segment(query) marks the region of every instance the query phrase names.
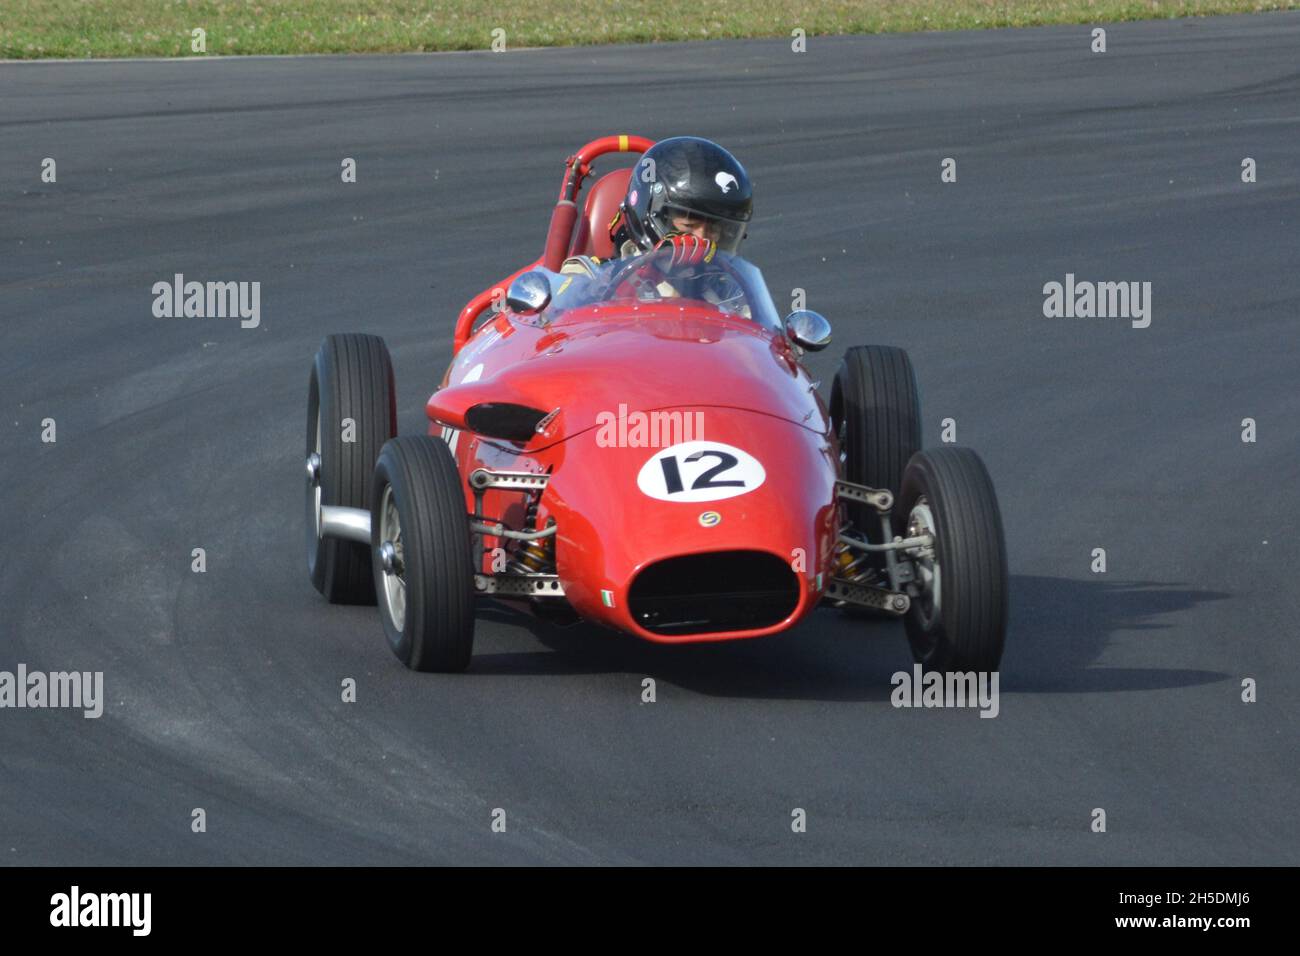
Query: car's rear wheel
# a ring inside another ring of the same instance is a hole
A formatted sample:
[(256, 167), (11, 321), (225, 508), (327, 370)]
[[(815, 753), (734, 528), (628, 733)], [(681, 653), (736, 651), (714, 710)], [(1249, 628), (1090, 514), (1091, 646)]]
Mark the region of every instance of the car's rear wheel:
[(384, 629), (394, 655), (414, 671), (463, 672), (472, 657), (475, 605), (471, 533), (462, 482), (453, 456), (444, 442), (424, 435), (393, 439), (384, 446), (375, 469), (371, 503), (374, 582)]
[(322, 537), (320, 530), (321, 505), (368, 509), (374, 466), (382, 446), (396, 433), (396, 400), (391, 359), (382, 337), (360, 334), (328, 335), (317, 352), (310, 377), (307, 424), (306, 550), (309, 575), (314, 586), (333, 604), (375, 604), (369, 549), (364, 543), (332, 537)]
[(849, 481), (898, 494), (904, 469), (921, 444), (920, 403), (914, 370), (905, 349), (885, 346), (854, 346), (847, 351), (833, 384), (831, 404), (832, 418), (838, 434), (845, 479)]
[[(874, 345), (848, 348), (832, 386), (831, 417), (838, 438), (843, 476), (847, 481), (877, 489), (887, 489), (897, 498), (905, 465), (921, 446), (920, 402), (914, 371), (906, 351), (900, 348)], [(883, 543), (879, 512), (867, 504), (848, 502), (845, 515), (855, 528), (874, 543)], [(870, 553), (861, 559), (861, 566), (883, 575), (886, 563), (882, 553)]]
[(917, 453), (907, 466), (894, 512), (895, 533), (904, 537), (931, 535), (934, 545), (913, 558), (917, 572), (916, 591), (905, 624), (913, 657), (929, 671), (992, 671), (998, 668), (1004, 649), (1008, 610), (1008, 581), (1006, 552), (1000, 511), (991, 479), (979, 455), (966, 448), (945, 447)]

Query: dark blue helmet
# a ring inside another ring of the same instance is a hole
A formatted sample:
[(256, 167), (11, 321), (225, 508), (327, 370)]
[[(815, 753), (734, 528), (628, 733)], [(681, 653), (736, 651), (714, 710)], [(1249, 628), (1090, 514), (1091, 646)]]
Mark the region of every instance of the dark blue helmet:
[(627, 192), (609, 231), (619, 253), (629, 241), (640, 251), (652, 249), (660, 240), (675, 233), (694, 232), (712, 240), (721, 249), (732, 254), (739, 248), (752, 213), (752, 184), (742, 165), (726, 150), (711, 141), (695, 137), (678, 137), (662, 140), (645, 152), (633, 170)]

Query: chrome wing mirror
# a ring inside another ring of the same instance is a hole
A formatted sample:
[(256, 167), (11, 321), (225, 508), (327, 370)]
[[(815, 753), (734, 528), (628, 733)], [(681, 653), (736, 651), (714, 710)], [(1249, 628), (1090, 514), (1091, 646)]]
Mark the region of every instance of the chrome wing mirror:
[(549, 280), (544, 273), (535, 270), (520, 275), (511, 282), (506, 295), (506, 304), (511, 311), (521, 315), (535, 315), (545, 310), (550, 303), (552, 297)]
[(829, 321), (819, 313), (808, 310), (798, 310), (785, 317), (784, 323), (787, 336), (798, 346), (808, 352), (824, 350), (831, 342), (832, 330)]

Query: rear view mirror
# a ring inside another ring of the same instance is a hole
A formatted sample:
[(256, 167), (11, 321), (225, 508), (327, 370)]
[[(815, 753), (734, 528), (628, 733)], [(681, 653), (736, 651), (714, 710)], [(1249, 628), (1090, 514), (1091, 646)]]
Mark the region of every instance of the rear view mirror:
[(545, 310), (551, 301), (551, 292), (549, 280), (544, 273), (535, 270), (520, 275), (511, 283), (507, 292), (506, 303), (510, 310), (521, 315), (535, 315)]
[(817, 312), (806, 310), (799, 310), (788, 315), (785, 320), (785, 327), (788, 337), (797, 345), (806, 351), (819, 351), (830, 345), (832, 332), (830, 322)]

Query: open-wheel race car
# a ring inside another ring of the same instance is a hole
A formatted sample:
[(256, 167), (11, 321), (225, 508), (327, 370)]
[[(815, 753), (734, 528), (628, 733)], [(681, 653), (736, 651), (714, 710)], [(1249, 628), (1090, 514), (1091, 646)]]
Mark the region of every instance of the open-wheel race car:
[(786, 631), (824, 603), (903, 619), (915, 660), (935, 670), (995, 670), (1002, 656), (1007, 616), (1007, 565), (998, 503), (987, 471), (976, 453), (953, 445), (922, 451), (918, 390), (908, 354), (896, 347), (850, 347), (824, 402), (800, 358), (830, 344), (830, 325), (814, 311), (779, 316), (757, 267), (723, 250), (702, 262), (679, 263), (669, 249), (618, 258), (607, 232), (634, 170), (617, 168), (594, 181), (580, 209), (578, 196), (596, 158), (611, 152), (644, 153), (653, 143), (637, 136), (610, 136), (593, 141), (570, 157), (542, 256), (476, 296), (458, 315), (451, 365), (427, 404), (428, 434), (396, 437), (395, 381), (386, 345), (373, 334), (330, 335), (319, 349), (310, 377), (307, 446), (306, 545), (311, 582), (333, 603), (378, 603), (387, 640), (402, 663), (420, 671), (459, 671), (471, 663), (477, 597), (488, 596), (554, 620), (588, 620), (653, 641), (671, 643), (743, 639)]

